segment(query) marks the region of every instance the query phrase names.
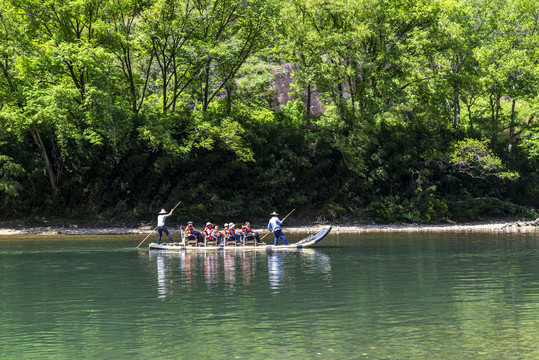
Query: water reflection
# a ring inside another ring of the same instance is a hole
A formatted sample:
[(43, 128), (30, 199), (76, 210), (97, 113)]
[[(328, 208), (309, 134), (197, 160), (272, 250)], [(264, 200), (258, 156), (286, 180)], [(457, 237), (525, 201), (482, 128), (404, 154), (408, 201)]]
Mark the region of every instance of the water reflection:
[(315, 249), (303, 249), (300, 253), (302, 260), (302, 264), (308, 268), (311, 272), (315, 273), (321, 277), (321, 279), (329, 281), (331, 280), (332, 269), (331, 266), (330, 257), (326, 254)]
[[(288, 359), (539, 359), (539, 234), (505, 235), (426, 234), (365, 234), (347, 239), (339, 234), (340, 246), (331, 246), (332, 237), (312, 251), (255, 252), (229, 251), (217, 253), (135, 251), (132, 246), (93, 246), (70, 239), (62, 244), (18, 241), (7, 250), (2, 243), (0, 263), (1, 270), (0, 359), (74, 358), (79, 359), (124, 358), (130, 355), (137, 358)], [(135, 245), (143, 239), (134, 238)]]
[(157, 289), (158, 293), (158, 297), (161, 298), (165, 297), (169, 292), (168, 278), (166, 265), (164, 257), (162, 254), (159, 254), (156, 259), (157, 269), (157, 279), (158, 285)]
[(225, 290), (234, 290), (236, 281), (236, 268), (235, 270), (236, 257), (234, 253), (226, 252), (224, 255), (224, 272)]
[(219, 266), (220, 262), (218, 260), (219, 252), (212, 251), (204, 255), (204, 270), (205, 282), (210, 289), (212, 285), (217, 284), (217, 275), (219, 271)]
[[(320, 279), (331, 280), (331, 265), (329, 256), (314, 249), (303, 249), (299, 251), (279, 251), (271, 252), (251, 250), (218, 251), (212, 250), (168, 252), (158, 251), (149, 251), (149, 259), (155, 261), (157, 281), (157, 298), (163, 298), (177, 291), (192, 291), (202, 283), (208, 291), (221, 287), (228, 292), (233, 292), (239, 287), (246, 287), (258, 284), (267, 284), (271, 294), (279, 294), (289, 281), (294, 281), (296, 267), (300, 267), (305, 274), (315, 274)], [(287, 280), (286, 273), (286, 266), (290, 267), (291, 278)]]
[(279, 293), (282, 287), (283, 283), (283, 264), (282, 264), (285, 254), (284, 252), (276, 252), (268, 257), (268, 273), (270, 288), (273, 294)]

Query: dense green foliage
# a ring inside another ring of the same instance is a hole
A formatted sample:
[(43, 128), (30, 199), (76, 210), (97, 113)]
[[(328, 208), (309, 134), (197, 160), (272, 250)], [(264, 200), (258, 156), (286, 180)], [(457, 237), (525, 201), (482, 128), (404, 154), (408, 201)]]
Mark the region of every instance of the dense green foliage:
[[(311, 220), (370, 219), (377, 221), (437, 222), (447, 220), (470, 220), (488, 216), (536, 216), (539, 203), (539, 121), (539, 5), (536, 1), (392, 0), (273, 0), (167, 0), (145, 1), (121, 0), (0, 0), (0, 193), (2, 217), (57, 217), (97, 220), (151, 221), (159, 209), (183, 200), (179, 220), (265, 219), (269, 211), (297, 208), (296, 216)], [(275, 80), (286, 71), (291, 68), (290, 89), (279, 90)]]

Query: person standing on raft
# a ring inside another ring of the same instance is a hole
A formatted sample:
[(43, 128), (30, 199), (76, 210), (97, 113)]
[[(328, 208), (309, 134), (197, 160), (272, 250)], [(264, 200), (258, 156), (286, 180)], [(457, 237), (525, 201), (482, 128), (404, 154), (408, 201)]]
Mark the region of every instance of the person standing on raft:
[(167, 235), (171, 243), (173, 243), (173, 241), (169, 232), (165, 226), (165, 219), (172, 214), (174, 210), (171, 210), (168, 214), (165, 209), (162, 209), (159, 214), (157, 220), (158, 226), (157, 228), (159, 235), (157, 243), (160, 244), (161, 239), (163, 231), (166, 235)]
[(281, 227), (282, 221), (278, 219), (278, 214), (275, 212), (271, 213), (273, 214), (269, 214), (273, 217), (269, 220), (268, 227), (268, 231), (273, 231), (274, 235), (274, 245), (277, 245), (278, 243), (279, 238), (281, 238), (284, 245), (288, 245), (288, 243), (281, 229)]

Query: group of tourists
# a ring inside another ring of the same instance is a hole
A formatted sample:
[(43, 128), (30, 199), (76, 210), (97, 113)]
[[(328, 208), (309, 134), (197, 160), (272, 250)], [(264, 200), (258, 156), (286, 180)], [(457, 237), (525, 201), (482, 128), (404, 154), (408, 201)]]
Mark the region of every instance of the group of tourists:
[[(199, 244), (205, 244), (205, 239), (214, 242), (218, 245), (231, 241), (237, 244), (243, 244), (246, 239), (253, 238), (259, 244), (263, 244), (257, 231), (252, 231), (250, 221), (241, 226), (241, 231), (237, 232), (235, 223), (225, 223), (222, 230), (211, 222), (207, 222), (205, 227), (202, 233), (195, 228), (192, 221), (189, 221), (185, 229), (185, 237), (194, 236)], [(268, 225), (268, 230), (274, 232), (274, 245), (278, 244), (280, 238), (285, 245), (289, 245), (281, 229), (282, 222), (278, 217), (278, 213), (272, 212)], [(174, 243), (170, 234), (165, 225), (165, 219), (173, 214), (174, 209), (169, 212), (162, 208), (158, 216), (157, 223), (158, 239), (157, 243), (160, 244), (163, 232), (167, 235), (171, 243)]]
[[(233, 223), (225, 223), (222, 231), (220, 230), (218, 225), (215, 225), (208, 221), (203, 231), (207, 240), (211, 241), (215, 241), (218, 245), (222, 244), (225, 240), (228, 242), (234, 242), (237, 244), (242, 244), (246, 239), (250, 238), (257, 241), (255, 243), (261, 244), (263, 243), (260, 238), (258, 232), (252, 231), (249, 221), (241, 226), (241, 231), (238, 233), (236, 229), (236, 225)], [(186, 234), (187, 236), (187, 229)]]

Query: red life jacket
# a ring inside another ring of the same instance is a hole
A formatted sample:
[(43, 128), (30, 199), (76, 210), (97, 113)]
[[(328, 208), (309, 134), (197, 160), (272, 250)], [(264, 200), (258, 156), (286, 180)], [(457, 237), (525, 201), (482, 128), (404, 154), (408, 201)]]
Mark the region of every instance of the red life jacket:
[(212, 235), (213, 229), (211, 227), (207, 226), (204, 228), (204, 232), (208, 238), (211, 238), (211, 233)]
[(211, 233), (212, 238), (213, 237), (215, 237), (219, 238), (223, 236), (223, 233), (221, 231), (217, 230), (214, 229)]

